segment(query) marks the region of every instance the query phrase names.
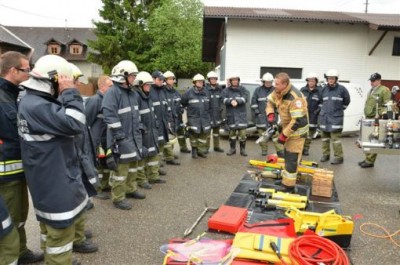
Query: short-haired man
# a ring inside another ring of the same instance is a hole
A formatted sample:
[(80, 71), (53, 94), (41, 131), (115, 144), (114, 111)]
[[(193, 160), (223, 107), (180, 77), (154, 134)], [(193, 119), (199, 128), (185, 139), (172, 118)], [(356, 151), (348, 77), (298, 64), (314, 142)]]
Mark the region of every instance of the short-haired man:
[(0, 58), (0, 148), (0, 194), (4, 199), (13, 221), (18, 230), (20, 246), (19, 264), (31, 263), (43, 260), (44, 258), (43, 254), (34, 253), (27, 248), (26, 232), (24, 226), (27, 219), (29, 206), (27, 186), (24, 171), (22, 164), (20, 142), (17, 126), (17, 101), (20, 90), (18, 85), (29, 78), (30, 67), (28, 58), (24, 55), (18, 52), (11, 51), (3, 54)]
[[(303, 94), (291, 84), (288, 73), (278, 73), (275, 77), (275, 89), (268, 97), (267, 105), (266, 109), (267, 119), (270, 124), (275, 122), (275, 109), (277, 109), (281, 120), (282, 130), (278, 138), (278, 142), (284, 145), (285, 168), (282, 172), (282, 184), (287, 187), (291, 188), (295, 186), (297, 178), (297, 166), (301, 159), (305, 138), (307, 135), (309, 127), (308, 119), (307, 104)], [(269, 126), (274, 126), (273, 123)]]
[[(369, 78), (371, 86), (371, 89), (368, 94), (365, 105), (364, 112), (366, 118), (371, 119), (375, 118), (377, 111), (379, 117), (376, 118), (381, 118), (385, 109), (385, 104), (391, 100), (391, 93), (388, 87), (381, 85), (381, 75), (378, 73), (373, 73)], [(358, 163), (361, 168), (368, 168), (373, 167), (377, 157), (377, 154), (371, 153), (366, 153), (364, 160)], [(378, 110), (375, 108), (378, 103)]]

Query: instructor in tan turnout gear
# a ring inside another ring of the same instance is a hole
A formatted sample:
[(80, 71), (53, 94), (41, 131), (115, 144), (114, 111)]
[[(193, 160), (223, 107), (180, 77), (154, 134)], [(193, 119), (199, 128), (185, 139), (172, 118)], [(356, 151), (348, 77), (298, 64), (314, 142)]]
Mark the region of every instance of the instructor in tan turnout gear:
[(291, 84), (287, 73), (278, 73), (275, 77), (275, 89), (268, 97), (267, 105), (266, 109), (267, 119), (269, 123), (274, 123), (275, 119), (275, 109), (277, 109), (281, 119), (282, 131), (279, 135), (278, 142), (284, 145), (285, 171), (284, 169), (282, 173), (282, 184), (288, 187), (292, 187), (296, 185), (297, 171), (297, 166), (301, 158), (305, 139), (307, 135), (309, 127), (308, 116), (307, 103), (301, 92)]

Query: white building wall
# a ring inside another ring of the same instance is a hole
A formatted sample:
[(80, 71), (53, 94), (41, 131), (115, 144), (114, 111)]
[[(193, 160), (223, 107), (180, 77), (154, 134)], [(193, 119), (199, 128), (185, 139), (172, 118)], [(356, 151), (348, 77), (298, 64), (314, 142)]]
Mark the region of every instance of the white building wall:
[(365, 86), (369, 86), (367, 79), (372, 72), (382, 73), (383, 79), (400, 80), (400, 56), (391, 56), (394, 36), (400, 37), (400, 33), (389, 32), (371, 56), (367, 55), (383, 32), (370, 30), (367, 25), (351, 24), (317, 23), (247, 20), (228, 20), (226, 48), (226, 76), (234, 72), (239, 74), (243, 80), (255, 80), (260, 78), (260, 70), (261, 66), (270, 67), (286, 67), (303, 68), (303, 78), (310, 72), (317, 72), (323, 79), (323, 74), (329, 69), (334, 68), (339, 71), (340, 79)]

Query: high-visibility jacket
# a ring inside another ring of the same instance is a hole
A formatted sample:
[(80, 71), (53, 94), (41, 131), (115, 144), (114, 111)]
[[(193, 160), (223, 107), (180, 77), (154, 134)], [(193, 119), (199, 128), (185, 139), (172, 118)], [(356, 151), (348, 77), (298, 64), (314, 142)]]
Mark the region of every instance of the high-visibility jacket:
[(340, 84), (336, 83), (333, 87), (327, 85), (323, 87), (320, 93), (320, 106), (321, 110), (319, 116), (319, 125), (321, 130), (327, 132), (340, 132), (343, 130), (344, 116), (344, 111), (350, 103), (350, 95), (346, 88)]
[(153, 83), (150, 90), (150, 98), (152, 99), (154, 110), (156, 116), (158, 132), (158, 140), (159, 144), (164, 144), (169, 141), (168, 136), (169, 128), (170, 114), (170, 110), (168, 106), (166, 95), (164, 90), (164, 86), (159, 87)]
[(209, 83), (208, 85), (207, 83), (206, 88), (210, 94), (210, 123), (212, 128), (220, 126), (222, 122), (222, 113), (224, 105), (223, 104), (223, 100), (221, 95), (222, 91), (222, 89), (218, 84), (216, 87), (212, 87)]
[(307, 134), (309, 129), (308, 116), (307, 103), (302, 93), (296, 88), (290, 84), (283, 90), (279, 93), (275, 90), (268, 96), (268, 100), (266, 110), (267, 115), (275, 112), (275, 109), (277, 109), (281, 120), (282, 129), (282, 133), (287, 137), (296, 136), (303, 136)]
[(13, 227), (13, 225), (12, 220), (10, 216), (6, 205), (2, 197), (0, 195), (0, 240), (5, 236), (10, 233)]
[[(222, 92), (223, 102), (226, 107), (227, 124), (228, 124), (230, 130), (245, 129), (247, 128), (248, 121), (247, 116), (247, 111), (246, 104), (249, 103), (249, 92), (244, 86), (234, 87), (229, 87), (225, 88)], [(236, 107), (231, 106), (231, 101), (236, 100), (238, 104)]]
[(156, 121), (153, 104), (150, 96), (139, 89), (137, 89), (138, 96), (138, 106), (142, 124), (143, 124), (142, 136), (143, 142), (143, 150), (142, 152), (145, 157), (153, 156), (159, 153), (158, 136), (157, 122)]
[(181, 102), (182, 106), (187, 107), (187, 127), (193, 132), (198, 134), (203, 133), (209, 133), (211, 129), (210, 120), (210, 95), (208, 91), (204, 87), (200, 90), (194, 86), (193, 86), (184, 93), (182, 97)]
[(267, 119), (265, 110), (268, 96), (273, 92), (274, 88), (275, 87), (266, 87), (263, 85), (258, 87), (257, 87), (252, 97), (251, 102), (251, 109), (254, 113), (255, 115), (255, 119), (256, 127), (262, 129), (266, 129), (267, 127)]
[(20, 142), (17, 127), (17, 100), (20, 88), (7, 80), (0, 77), (0, 150), (0, 183), (5, 182), (19, 180), (24, 178), (24, 173), (21, 155)]
[(136, 92), (129, 88), (125, 88), (116, 83), (107, 91), (107, 92), (104, 96), (102, 107), (102, 111), (104, 116), (104, 120), (108, 127), (107, 136), (107, 148), (111, 147), (115, 143), (118, 145), (121, 163), (129, 163), (133, 161), (141, 160), (141, 156), (140, 152), (142, 145), (142, 135), (141, 133), (142, 125), (140, 121), (140, 117), (137, 100), (138, 96)]
[(321, 88), (320, 86), (317, 86), (312, 90), (309, 89), (308, 85), (307, 85), (300, 89), (307, 101), (309, 120), (310, 129), (311, 128), (316, 129), (318, 126), (318, 117), (320, 110), (320, 101), (319, 95)]
[(18, 127), (21, 138), (21, 150), (27, 183), (32, 197), (33, 204), (38, 221), (45, 223), (55, 228), (64, 228), (73, 224), (74, 220), (84, 209), (88, 200), (88, 196), (82, 181), (82, 173), (77, 152), (74, 143), (74, 136), (78, 135), (83, 133), (86, 120), (83, 108), (83, 101), (77, 89), (67, 89), (61, 94), (64, 98), (63, 103), (43, 92), (27, 89), (27, 94), (20, 100), (18, 116), (19, 121)]

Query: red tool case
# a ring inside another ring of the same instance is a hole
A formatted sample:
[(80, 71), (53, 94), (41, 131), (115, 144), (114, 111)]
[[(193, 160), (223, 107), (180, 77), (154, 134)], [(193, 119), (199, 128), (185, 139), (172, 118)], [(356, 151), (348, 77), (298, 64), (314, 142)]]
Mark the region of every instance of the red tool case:
[(208, 221), (208, 229), (226, 232), (234, 234), (236, 233), (246, 220), (248, 212), (246, 208), (242, 208), (224, 205), (222, 205), (211, 217)]

